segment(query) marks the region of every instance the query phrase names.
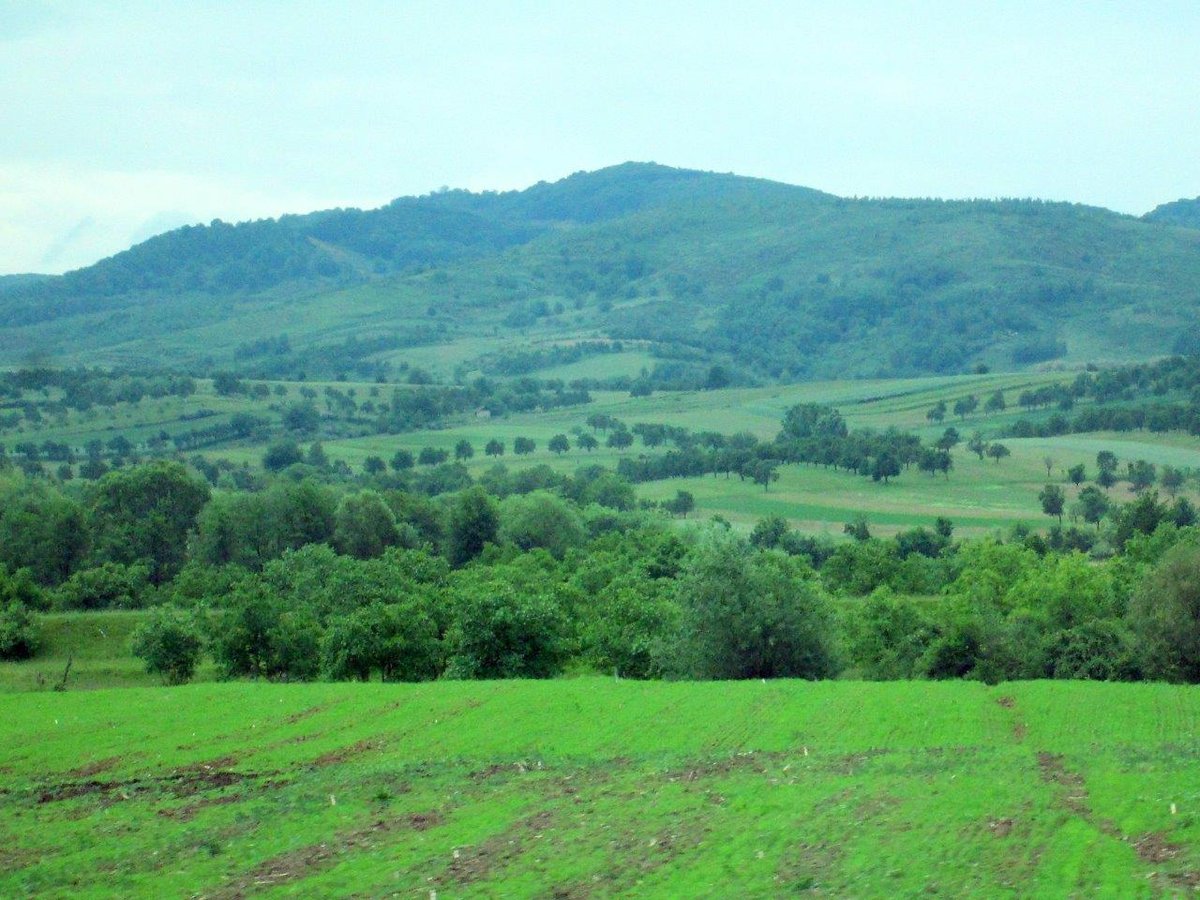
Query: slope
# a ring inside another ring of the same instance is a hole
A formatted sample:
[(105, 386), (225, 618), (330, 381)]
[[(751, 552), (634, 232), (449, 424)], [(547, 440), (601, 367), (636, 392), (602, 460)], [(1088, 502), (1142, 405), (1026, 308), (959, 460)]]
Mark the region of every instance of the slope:
[[(716, 362), (744, 380), (955, 373), (975, 367), (1019, 368), (1059, 359), (1071, 362), (1122, 360), (1169, 351), (1200, 305), (1200, 231), (1170, 228), (1092, 207), (1031, 201), (850, 200), (773, 182), (642, 164), (627, 164), (501, 195), (454, 191), (398, 200), (376, 211), (338, 210), (234, 226), (221, 223), (171, 232), (80, 272), (0, 292), (0, 364), (34, 352), (65, 362), (238, 368), (262, 376), (361, 374), (386, 377), (424, 345), (442, 376), (505, 371), (504, 356), (597, 338), (636, 341), (655, 358), (654, 379), (694, 381)], [(283, 352), (259, 353), (264, 341)]]
[(1163, 685), (1035, 682), (988, 687), (978, 683), (644, 683), (583, 679), (553, 682), (448, 682), (420, 685), (295, 685), (239, 684), (3, 697), (8, 739), (0, 749), (1, 894), (236, 895), (248, 894), (462, 896), (788, 896), (807, 889), (833, 896), (1028, 896), (1181, 894), (1200, 883), (1200, 846), (1194, 826), (1198, 697), (1191, 688)]

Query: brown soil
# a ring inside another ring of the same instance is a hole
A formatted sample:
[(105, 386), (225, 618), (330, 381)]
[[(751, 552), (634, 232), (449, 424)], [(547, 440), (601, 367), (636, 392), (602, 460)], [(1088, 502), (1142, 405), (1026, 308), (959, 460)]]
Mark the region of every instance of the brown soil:
[(384, 744), (382, 740), (363, 739), (352, 745), (322, 754), (307, 764), (311, 768), (320, 768), (343, 763), (355, 757), (374, 751), (383, 749)]
[(526, 842), (531, 838), (539, 835), (553, 823), (553, 816), (549, 811), (543, 811), (518, 822), (478, 846), (461, 848), (454, 851), (454, 857), (444, 873), (438, 879), (439, 883), (469, 884), (487, 877), (494, 869), (503, 867), (524, 852)]
[(1007, 837), (1012, 831), (1014, 827), (1014, 821), (1010, 818), (1004, 818), (989, 822), (988, 826), (989, 830), (995, 837), (1002, 838)]
[(1145, 834), (1133, 842), (1132, 846), (1140, 859), (1145, 862), (1156, 863), (1164, 862), (1174, 858), (1178, 855), (1181, 849), (1179, 845), (1168, 842), (1162, 833), (1153, 832)]
[(1011, 709), (1015, 707), (1015, 701), (1013, 697), (1005, 695), (998, 698), (996, 702), (1002, 707), (1007, 709)]
[(70, 778), (79, 779), (90, 778), (96, 775), (112, 769), (123, 760), (115, 756), (95, 761), (75, 769), (65, 772), (64, 776)]
[(423, 831), (441, 824), (442, 818), (439, 812), (432, 811), (396, 818), (380, 819), (365, 827), (336, 835), (329, 841), (304, 847), (267, 859), (236, 880), (226, 885), (209, 896), (226, 900), (243, 897), (248, 894), (303, 880), (321, 870), (332, 866), (349, 853), (373, 850), (386, 835), (407, 828)]

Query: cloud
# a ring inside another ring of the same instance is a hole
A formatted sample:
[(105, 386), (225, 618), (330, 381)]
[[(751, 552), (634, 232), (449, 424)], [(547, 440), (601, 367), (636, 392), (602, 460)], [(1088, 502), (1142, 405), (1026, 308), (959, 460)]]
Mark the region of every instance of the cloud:
[[(58, 273), (90, 264), (127, 248), (132, 243), (181, 225), (221, 218), (230, 221), (277, 216), (284, 213), (340, 205), (335, 200), (300, 192), (261, 191), (235, 182), (168, 171), (126, 172), (47, 163), (0, 162), (0, 272), (41, 272)], [(75, 223), (64, 231), (64, 222)]]

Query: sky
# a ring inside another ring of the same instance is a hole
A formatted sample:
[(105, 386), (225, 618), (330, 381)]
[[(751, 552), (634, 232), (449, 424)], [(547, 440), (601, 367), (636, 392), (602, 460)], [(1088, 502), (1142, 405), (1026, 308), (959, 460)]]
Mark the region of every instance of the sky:
[(1200, 7), (1196, 0), (872, 2), (644, 2), (303, 2), (54, 2), (0, 0), (0, 273), (58, 272), (84, 266), (164, 230), (216, 218), (234, 221), (340, 206), (370, 207), (444, 187), (507, 190), (631, 160), (762, 177), (850, 196), (1031, 197), (1086, 203), (1133, 214), (1200, 192)]

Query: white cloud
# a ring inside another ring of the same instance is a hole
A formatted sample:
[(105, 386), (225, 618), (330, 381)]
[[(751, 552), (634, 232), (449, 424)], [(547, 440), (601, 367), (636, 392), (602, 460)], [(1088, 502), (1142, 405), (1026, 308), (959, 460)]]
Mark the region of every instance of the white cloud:
[(57, 273), (90, 264), (171, 227), (221, 218), (230, 221), (277, 216), (286, 213), (339, 204), (301, 192), (260, 191), (222, 180), (166, 171), (120, 172), (49, 163), (0, 163), (0, 271)]

